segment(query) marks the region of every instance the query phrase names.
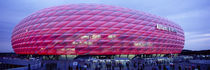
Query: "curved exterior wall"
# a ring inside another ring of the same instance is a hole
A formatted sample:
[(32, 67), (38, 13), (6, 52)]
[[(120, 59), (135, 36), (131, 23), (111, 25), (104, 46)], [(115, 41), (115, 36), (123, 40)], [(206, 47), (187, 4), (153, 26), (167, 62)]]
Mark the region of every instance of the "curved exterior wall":
[(67, 54), (76, 55), (106, 55), (129, 54), (171, 54), (180, 53), (184, 46), (184, 36), (183, 29), (178, 25), (174, 23), (163, 18), (146, 13), (129, 9), (105, 5), (78, 4), (74, 5), (66, 5), (53, 7), (44, 9), (32, 14), (21, 21), (14, 29), (12, 36), (12, 45), (15, 53), (20, 54), (28, 54), (51, 55), (63, 55)]

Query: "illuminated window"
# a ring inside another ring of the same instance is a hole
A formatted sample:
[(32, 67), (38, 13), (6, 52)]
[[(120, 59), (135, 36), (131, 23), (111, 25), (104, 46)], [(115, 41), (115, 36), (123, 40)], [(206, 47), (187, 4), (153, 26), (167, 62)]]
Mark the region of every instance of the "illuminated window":
[(134, 46), (138, 46), (138, 43), (134, 43)]
[(87, 42), (89, 41), (81, 42), (83, 41), (75, 42), (75, 41), (71, 43), (74, 45), (78, 44), (81, 45), (92, 45), (92, 42)]
[(78, 42), (73, 41), (72, 44), (74, 45), (78, 44)]
[(69, 48), (65, 50), (69, 51), (67, 52), (70, 53), (74, 53), (75, 52), (75, 48)]
[(144, 44), (140, 42), (136, 43), (134, 43), (134, 46), (144, 46)]
[(102, 37), (99, 35), (92, 35), (92, 39), (98, 39)]
[(61, 48), (61, 51), (65, 51), (64, 47), (62, 50)]
[(41, 48), (41, 50), (44, 50), (44, 48)]
[(147, 43), (148, 46), (152, 46), (154, 44), (150, 43)]
[(86, 42), (85, 40), (84, 44), (88, 44), (87, 40)]
[(107, 37), (111, 39), (116, 37), (116, 35), (110, 35)]
[(69, 50), (74, 51), (75, 51), (75, 48), (72, 48)]
[(82, 36), (81, 39), (89, 39), (89, 36), (85, 35), (86, 36)]
[(134, 46), (142, 46), (147, 47), (148, 46), (152, 46), (152, 43), (144, 43), (140, 42), (136, 42), (135, 41)]
[(83, 42), (81, 41), (79, 41), (79, 44), (83, 44)]
[(92, 45), (92, 42), (88, 42), (88, 45)]
[(87, 45), (92, 45), (92, 42), (89, 42), (85, 41), (84, 44)]

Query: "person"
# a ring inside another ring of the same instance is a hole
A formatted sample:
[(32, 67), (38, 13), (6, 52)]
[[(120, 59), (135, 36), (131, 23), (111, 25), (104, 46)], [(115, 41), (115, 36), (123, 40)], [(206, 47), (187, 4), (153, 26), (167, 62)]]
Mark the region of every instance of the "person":
[(126, 62), (126, 64), (127, 70), (131, 70), (129, 69), (130, 65), (129, 67), (129, 62)]
[(111, 63), (112, 70), (114, 70), (115, 65), (115, 61), (113, 61), (112, 65)]
[(111, 64), (112, 63), (108, 62), (106, 64), (107, 69), (110, 70), (111, 68)]
[(152, 70), (158, 70), (154, 67), (152, 67)]
[(193, 64), (192, 69), (193, 70), (195, 70), (195, 66)]
[(167, 70), (167, 68), (165, 64), (163, 67), (163, 70)]
[(31, 70), (31, 67), (29, 63), (28, 66), (28, 70)]
[(201, 70), (200, 66), (198, 64), (197, 69), (200, 70)]
[(185, 70), (187, 70), (188, 69), (186, 65), (185, 68)]
[(69, 65), (68, 69), (71, 70), (73, 70), (73, 68)]
[(182, 70), (181, 66), (179, 66), (179, 70)]
[(77, 64), (76, 69), (77, 70), (79, 70), (79, 66)]
[(96, 66), (96, 70), (100, 70), (101, 64), (102, 63), (98, 63)]
[(161, 65), (158, 65), (159, 70), (161, 70)]
[(87, 64), (85, 62), (84, 66), (84, 70), (87, 70)]
[(134, 68), (138, 67), (136, 66), (136, 62), (134, 62), (133, 66), (134, 64)]
[(121, 63), (120, 62), (119, 65), (120, 70), (123, 70), (121, 69), (122, 67)]

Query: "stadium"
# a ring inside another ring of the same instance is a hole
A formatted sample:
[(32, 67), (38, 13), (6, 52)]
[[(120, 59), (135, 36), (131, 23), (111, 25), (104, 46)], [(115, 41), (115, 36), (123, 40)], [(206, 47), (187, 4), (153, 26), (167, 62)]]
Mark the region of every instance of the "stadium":
[(184, 33), (182, 28), (177, 24), (173, 22), (163, 18), (147, 13), (130, 9), (106, 5), (92, 4), (73, 4), (69, 5), (65, 5), (52, 7), (43, 9), (32, 14), (23, 19), (18, 25), (16, 25), (12, 33), (12, 40), (11, 40), (14, 51), (16, 54), (35, 55), (139, 55), (146, 54), (144, 55), (172, 54), (176, 54), (181, 53), (184, 46)]

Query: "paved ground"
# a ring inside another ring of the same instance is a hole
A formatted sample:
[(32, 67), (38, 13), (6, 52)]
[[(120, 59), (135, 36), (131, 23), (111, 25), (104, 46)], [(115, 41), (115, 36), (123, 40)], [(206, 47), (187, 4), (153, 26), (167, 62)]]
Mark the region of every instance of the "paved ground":
[[(165, 59), (158, 61), (154, 59), (150, 59), (144, 60), (145, 59), (137, 60), (117, 60), (111, 59), (113, 60), (107, 59), (97, 59), (87, 60), (89, 59), (83, 60), (32, 60), (16, 59), (12, 59), (8, 58), (4, 59), (0, 58), (0, 62), (3, 63), (13, 64), (26, 65), (31, 64), (31, 66), (34, 64), (40, 64), (40, 68), (34, 70), (210, 70), (210, 64), (202, 64), (190, 63), (190, 62), (186, 60), (187, 61), (178, 61), (180, 62), (174, 61), (172, 62), (171, 60)], [(33, 69), (38, 67), (32, 67), (29, 69)], [(197, 61), (199, 61), (198, 59)], [(26, 67), (25, 69), (27, 69)]]
[(166, 62), (162, 63), (151, 63), (139, 62), (131, 61), (127, 63), (123, 63), (122, 61), (122, 63), (112, 62), (108, 63), (110, 62), (99, 62), (83, 61), (43, 61), (44, 65), (42, 69), (48, 70), (46, 69), (55, 70), (209, 70), (208, 67), (210, 65), (193, 64), (187, 62), (173, 63), (174, 64)]

